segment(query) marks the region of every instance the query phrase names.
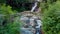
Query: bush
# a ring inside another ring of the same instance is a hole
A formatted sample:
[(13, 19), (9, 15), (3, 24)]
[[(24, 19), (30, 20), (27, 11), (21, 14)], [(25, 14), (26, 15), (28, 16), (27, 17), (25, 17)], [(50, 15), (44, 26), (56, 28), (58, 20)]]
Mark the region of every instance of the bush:
[(11, 8), (13, 7), (7, 6), (4, 4), (0, 4), (0, 14), (7, 15), (14, 14), (13, 10)]
[(13, 23), (7, 23), (6, 25), (2, 26), (0, 26), (0, 34), (20, 34), (20, 21), (18, 21), (17, 17), (16, 20), (15, 19)]
[[(2, 18), (3, 17), (7, 20), (12, 16), (9, 16), (15, 14), (16, 11), (11, 9), (11, 7), (9, 6), (4, 5), (6, 4), (0, 4), (0, 15), (2, 15)], [(0, 16), (0, 17), (1, 17), (1, 16)]]
[(10, 22), (10, 18), (11, 16), (9, 15), (15, 14), (15, 11), (10, 8), (12, 7), (8, 6), (4, 5), (6, 4), (0, 4), (0, 34), (20, 34), (20, 21), (18, 21), (18, 20), (15, 16), (14, 18), (13, 16), (14, 20), (13, 22)]
[(46, 34), (60, 34), (60, 1), (57, 1), (55, 4), (51, 5), (50, 4), (47, 11), (47, 9), (45, 10), (44, 11), (42, 19), (43, 23), (43, 29), (45, 33)]

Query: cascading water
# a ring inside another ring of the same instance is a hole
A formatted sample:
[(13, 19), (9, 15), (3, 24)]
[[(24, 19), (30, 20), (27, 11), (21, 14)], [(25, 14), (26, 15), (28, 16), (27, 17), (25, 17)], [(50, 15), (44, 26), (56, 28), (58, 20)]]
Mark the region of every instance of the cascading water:
[(39, 3), (35, 2), (33, 8), (32, 6), (31, 12), (33, 12), (37, 6), (37, 4)]
[(39, 1), (40, 3), (40, 0), (35, 0), (34, 6), (32, 7), (31, 12), (33, 12), (36, 8), (38, 4)]

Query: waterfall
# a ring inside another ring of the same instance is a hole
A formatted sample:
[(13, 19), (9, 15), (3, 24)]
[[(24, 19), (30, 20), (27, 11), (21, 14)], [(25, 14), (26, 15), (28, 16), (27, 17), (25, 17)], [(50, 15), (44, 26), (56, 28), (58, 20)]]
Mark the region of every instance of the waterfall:
[(37, 5), (40, 0), (35, 0), (34, 6), (32, 7), (31, 12), (32, 12), (36, 9)]
[(31, 12), (33, 12), (37, 6), (38, 2), (35, 2), (33, 8), (32, 6)]

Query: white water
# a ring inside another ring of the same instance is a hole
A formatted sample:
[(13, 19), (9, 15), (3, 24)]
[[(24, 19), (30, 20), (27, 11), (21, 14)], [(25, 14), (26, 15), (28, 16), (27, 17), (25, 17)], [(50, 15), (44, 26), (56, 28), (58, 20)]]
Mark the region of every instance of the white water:
[(37, 3), (36, 1), (33, 7), (32, 6), (31, 12), (33, 12), (37, 6), (38, 1)]
[(38, 2), (42, 1), (40, 0), (35, 0), (34, 6), (32, 7), (31, 12), (32, 12), (36, 9)]

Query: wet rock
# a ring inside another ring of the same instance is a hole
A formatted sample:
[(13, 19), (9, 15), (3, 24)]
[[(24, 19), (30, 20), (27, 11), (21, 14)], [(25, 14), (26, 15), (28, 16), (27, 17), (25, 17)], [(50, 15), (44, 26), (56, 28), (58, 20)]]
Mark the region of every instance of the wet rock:
[[(21, 18), (22, 21), (25, 21), (22, 23), (25, 23), (23, 27), (25, 28), (21, 28), (21, 30), (22, 32), (20, 33), (25, 34), (33, 34), (37, 32), (35, 31), (41, 28), (40, 27), (39, 23), (40, 25), (39, 16), (34, 15), (33, 13), (27, 12), (23, 12)], [(24, 13), (26, 14), (23, 14)], [(34, 20), (35, 20), (35, 21), (34, 22)], [(36, 23), (35, 24), (35, 22), (36, 22)], [(38, 22), (38, 23), (37, 24), (37, 22)], [(36, 27), (36, 25), (37, 25), (37, 26)], [(36, 29), (36, 28), (37, 28), (38, 29)]]

